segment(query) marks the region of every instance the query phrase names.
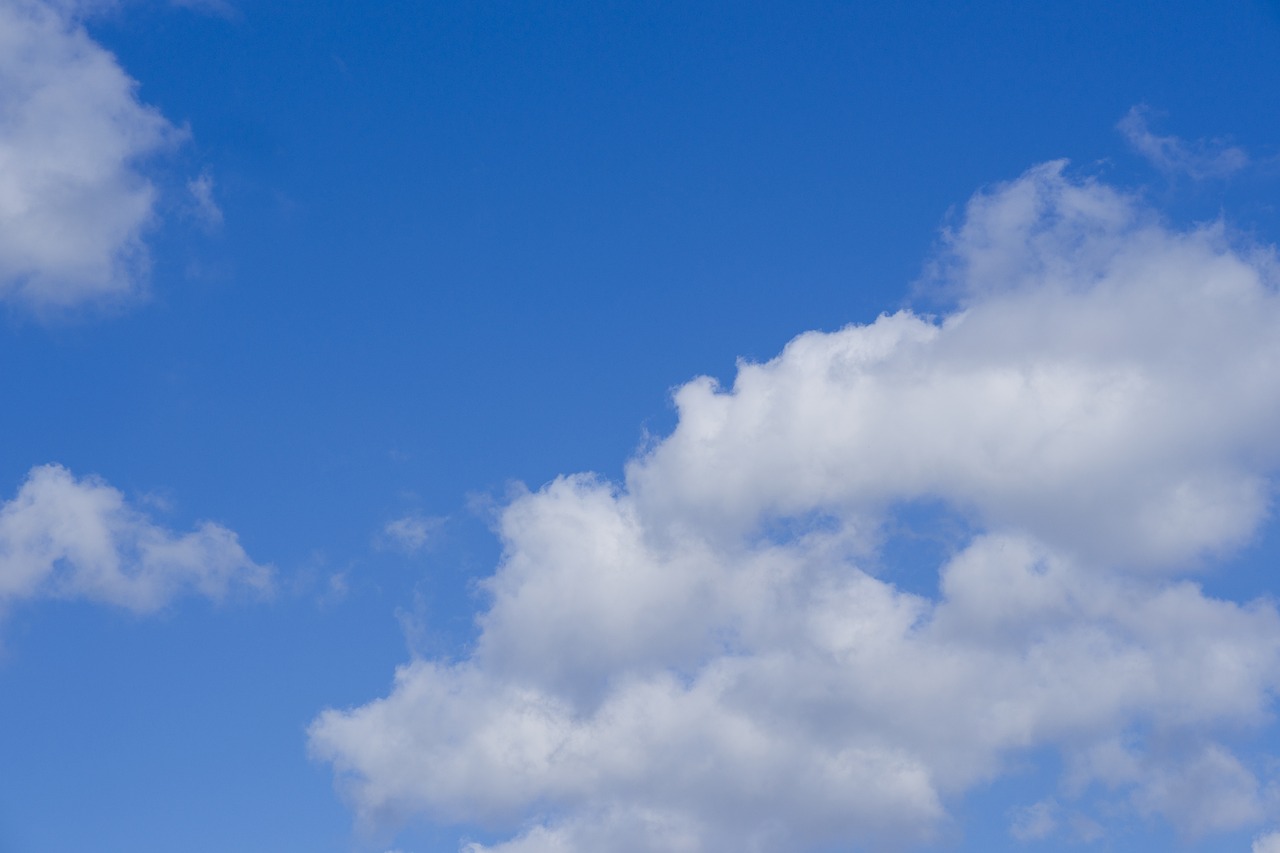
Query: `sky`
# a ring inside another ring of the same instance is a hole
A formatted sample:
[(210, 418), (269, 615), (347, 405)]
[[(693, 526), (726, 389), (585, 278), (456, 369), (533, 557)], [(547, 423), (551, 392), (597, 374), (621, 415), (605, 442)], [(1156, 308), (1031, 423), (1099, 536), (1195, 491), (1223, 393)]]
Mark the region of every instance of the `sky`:
[(1280, 851), (1280, 524), (1275, 515), (1280, 419), (1280, 4), (1269, 2), (364, 3), (227, 0), (0, 0), (0, 851), (412, 853), (830, 853), (837, 851)]

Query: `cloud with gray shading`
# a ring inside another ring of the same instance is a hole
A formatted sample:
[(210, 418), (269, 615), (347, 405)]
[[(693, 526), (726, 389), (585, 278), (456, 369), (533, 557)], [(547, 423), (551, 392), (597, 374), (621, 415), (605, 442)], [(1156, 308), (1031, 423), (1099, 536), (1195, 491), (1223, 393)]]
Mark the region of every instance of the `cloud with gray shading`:
[[(1052, 162), (975, 196), (943, 240), (933, 273), (958, 304), (940, 318), (903, 311), (831, 332), (805, 332), (768, 363), (741, 362), (731, 387), (698, 377), (674, 392), (679, 421), (670, 435), (628, 462), (623, 483), (572, 474), (514, 498), (499, 515), (503, 560), (482, 586), (489, 598), (475, 644), (461, 660), (413, 659), (398, 669), (388, 695), (354, 708), (324, 710), (309, 727), (311, 753), (332, 765), (359, 818), (374, 825), (412, 818), (507, 828), (506, 842), (468, 845), (470, 853), (806, 851), (834, 844), (912, 845), (940, 837), (956, 800), (1048, 748), (1062, 756), (1064, 807), (1094, 836), (1106, 822), (1077, 808), (1092, 790), (1105, 789), (1129, 814), (1166, 820), (1188, 836), (1257, 825), (1270, 818), (1265, 770), (1228, 749), (1222, 736), (1267, 726), (1280, 679), (1280, 615), (1270, 601), (1233, 602), (1208, 596), (1193, 579), (1253, 537), (1267, 517), (1280, 450), (1280, 278), (1273, 250), (1233, 244), (1222, 224), (1174, 230), (1135, 197)], [(936, 595), (905, 590), (879, 550), (901, 508), (926, 499), (966, 518), (974, 533), (938, 564)], [(1054, 829), (1027, 811), (1026, 833)]]

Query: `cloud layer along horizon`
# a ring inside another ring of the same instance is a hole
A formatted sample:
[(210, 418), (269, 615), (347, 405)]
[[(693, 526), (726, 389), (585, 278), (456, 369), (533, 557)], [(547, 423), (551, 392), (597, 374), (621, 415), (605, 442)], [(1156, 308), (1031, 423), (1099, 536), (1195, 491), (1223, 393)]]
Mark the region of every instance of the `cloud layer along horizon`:
[(177, 144), (186, 136), (153, 108), (138, 101), (136, 82), (123, 71), (114, 56), (90, 38), (76, 18), (83, 4), (52, 4), (29, 0), (0, 0), (0, 298), (45, 315), (87, 305), (115, 304), (137, 294), (145, 283), (148, 261), (142, 235), (153, 220), (158, 189), (139, 168), (150, 157)]
[[(505, 830), (508, 840), (472, 853), (804, 851), (828, 844), (924, 844), (948, 830), (951, 811), (966, 792), (1052, 750), (1065, 769), (1049, 790), (1029, 793), (1014, 833), (1098, 837), (1113, 817), (1090, 811), (1099, 791), (1130, 816), (1163, 818), (1189, 836), (1271, 824), (1267, 770), (1234, 753), (1226, 741), (1267, 725), (1280, 675), (1280, 617), (1270, 601), (1232, 602), (1208, 597), (1192, 579), (1250, 541), (1267, 515), (1280, 451), (1280, 301), (1274, 252), (1234, 244), (1223, 224), (1173, 230), (1138, 198), (1050, 163), (974, 197), (930, 268), (932, 283), (958, 306), (938, 319), (904, 311), (833, 332), (805, 332), (768, 363), (741, 363), (731, 389), (697, 378), (675, 392), (679, 421), (673, 433), (632, 460), (620, 485), (589, 475), (566, 476), (510, 502), (500, 517), (505, 556), (484, 587), (491, 597), (474, 646), (462, 660), (414, 660), (398, 669), (390, 695), (354, 709), (324, 711), (310, 727), (312, 754), (331, 762), (362, 819), (378, 824), (412, 817)], [(909, 591), (883, 544), (903, 511), (924, 502), (962, 519), (969, 534), (936, 567), (936, 592)]]
[(14, 498), (0, 505), (0, 610), (22, 600), (38, 598), (84, 599), (119, 606), (139, 613), (159, 610), (179, 595), (194, 592), (219, 600), (237, 587), (261, 594), (271, 589), (271, 568), (252, 562), (231, 530), (211, 522), (202, 522), (191, 532), (179, 534), (159, 526), (105, 482), (95, 478), (78, 479), (60, 465), (34, 467)]

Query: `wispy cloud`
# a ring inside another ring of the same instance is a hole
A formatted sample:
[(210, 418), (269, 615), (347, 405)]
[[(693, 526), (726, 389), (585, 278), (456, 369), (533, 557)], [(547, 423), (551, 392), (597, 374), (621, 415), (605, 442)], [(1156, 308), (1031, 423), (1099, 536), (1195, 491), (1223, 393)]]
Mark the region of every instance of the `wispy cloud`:
[[(731, 388), (700, 377), (675, 392), (679, 418), (673, 433), (629, 462), (623, 484), (574, 474), (517, 497), (499, 514), (505, 557), (483, 587), (491, 596), (474, 649), (463, 661), (418, 659), (399, 668), (390, 694), (356, 709), (324, 711), (309, 729), (313, 754), (334, 764), (360, 816), (374, 822), (412, 815), (509, 827), (511, 839), (470, 851), (801, 851), (833, 844), (884, 846), (928, 839), (946, 819), (945, 802), (1000, 774), (1012, 755), (1056, 747), (1077, 789), (1105, 783), (1132, 814), (1160, 816), (1191, 834), (1257, 823), (1264, 779), (1212, 737), (1220, 727), (1262, 725), (1280, 681), (1280, 613), (1266, 600), (1243, 605), (1213, 598), (1184, 577), (1248, 539), (1265, 515), (1280, 454), (1280, 313), (1273, 251), (1232, 247), (1219, 226), (1174, 231), (1133, 196), (1048, 163), (972, 199), (935, 265), (962, 305), (937, 320), (904, 311), (834, 332), (805, 332), (768, 363), (743, 363)], [(903, 501), (940, 500), (971, 520), (975, 536), (940, 566), (936, 597), (904, 592), (874, 556), (879, 536)], [(1073, 812), (1069, 824), (1096, 836), (1106, 818)], [(1022, 830), (1037, 836), (1056, 815), (1027, 812)], [(1148, 747), (1143, 734), (1156, 729), (1180, 748)]]
[(431, 544), (436, 534), (443, 525), (443, 519), (412, 513), (387, 522), (383, 527), (375, 541), (378, 545), (407, 553), (414, 553), (425, 549)]
[(1016, 840), (1025, 842), (1042, 840), (1052, 835), (1058, 829), (1058, 814), (1060, 810), (1055, 800), (1043, 800), (1018, 810), (1010, 826), (1010, 835)]
[(196, 219), (212, 230), (221, 226), (223, 222), (223, 213), (214, 197), (214, 180), (210, 172), (206, 171), (188, 181), (187, 187), (191, 203), (191, 210)]
[(1116, 126), (1133, 148), (1159, 170), (1170, 175), (1185, 175), (1196, 180), (1226, 177), (1243, 169), (1250, 164), (1250, 158), (1243, 149), (1217, 140), (1198, 140), (1190, 143), (1174, 135), (1161, 136), (1152, 131), (1150, 125), (1152, 111), (1144, 106), (1134, 106)]

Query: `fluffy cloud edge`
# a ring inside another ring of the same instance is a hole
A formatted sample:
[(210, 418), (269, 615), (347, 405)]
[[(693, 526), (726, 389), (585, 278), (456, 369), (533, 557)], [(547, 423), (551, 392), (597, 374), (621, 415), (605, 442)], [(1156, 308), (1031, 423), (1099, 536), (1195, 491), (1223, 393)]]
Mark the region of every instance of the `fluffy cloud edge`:
[(32, 468), (15, 497), (0, 506), (0, 604), (11, 606), (19, 602), (43, 598), (82, 599), (118, 606), (139, 613), (152, 612), (191, 592), (219, 601), (238, 588), (258, 596), (270, 595), (273, 587), (273, 569), (250, 560), (233, 530), (205, 520), (186, 534), (160, 527), (109, 484), (95, 477), (77, 478), (63, 466), (51, 464)]
[[(146, 168), (158, 156), (181, 145), (190, 134), (138, 99), (138, 84), (122, 68), (114, 56), (89, 36), (80, 19), (87, 14), (103, 10), (103, 4), (50, 3), (39, 0), (3, 0), (0, 4), (0, 156), (0, 300), (41, 318), (54, 318), (85, 309), (121, 306), (145, 297), (151, 262), (144, 236), (158, 224), (157, 201), (160, 191)], [(214, 215), (210, 183), (195, 182), (194, 197), (206, 217)]]

